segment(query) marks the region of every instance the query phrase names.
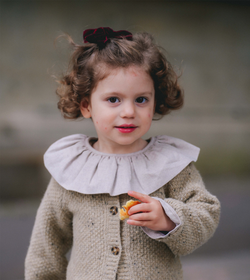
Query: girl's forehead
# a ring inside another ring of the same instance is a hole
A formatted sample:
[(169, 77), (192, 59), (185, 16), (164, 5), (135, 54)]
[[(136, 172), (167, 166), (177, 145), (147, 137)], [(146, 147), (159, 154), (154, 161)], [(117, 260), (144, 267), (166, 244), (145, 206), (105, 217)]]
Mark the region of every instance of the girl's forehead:
[(125, 67), (116, 67), (116, 68), (108, 66), (105, 65), (102, 69), (102, 70), (99, 68), (100, 69), (102, 73), (99, 80), (103, 80), (109, 77), (111, 78), (113, 76), (121, 76), (125, 77), (130, 76), (139, 77), (137, 76), (142, 76), (146, 77), (151, 78), (149, 74), (146, 71), (143, 66), (132, 65)]
[(154, 92), (154, 83), (151, 77), (147, 72), (143, 66), (135, 65), (130, 65), (126, 67), (113, 67), (103, 63), (97, 63), (95, 70), (96, 80), (95, 85), (91, 91), (91, 95), (96, 92), (102, 93), (109, 92), (129, 92), (127, 91), (134, 92)]
[(141, 67), (137, 66), (130, 66), (130, 67), (123, 68), (125, 67), (121, 67), (114, 69), (110, 69), (110, 71), (108, 71), (106, 77), (105, 77), (101, 80), (104, 81), (106, 80), (110, 82), (117, 82), (121, 81), (128, 82), (132, 82), (136, 81), (139, 82), (143, 81), (151, 83), (152, 79), (150, 75)]
[(135, 66), (129, 67), (121, 67), (113, 69), (109, 69), (109, 71), (106, 77), (98, 81), (96, 86), (92, 92), (93, 93), (103, 94), (110, 93), (119, 93), (127, 95), (133, 94), (150, 93), (154, 93), (154, 84), (152, 79), (148, 73), (141, 67)]

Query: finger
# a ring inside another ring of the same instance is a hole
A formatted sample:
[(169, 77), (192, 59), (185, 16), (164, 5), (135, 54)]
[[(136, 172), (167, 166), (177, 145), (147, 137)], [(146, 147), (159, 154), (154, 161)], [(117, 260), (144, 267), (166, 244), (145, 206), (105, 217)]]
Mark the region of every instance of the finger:
[(150, 208), (152, 208), (150, 203), (141, 203), (143, 204), (139, 204), (131, 207), (128, 212), (129, 215), (132, 215), (139, 212), (149, 212), (153, 209)]
[(137, 214), (130, 215), (129, 219), (139, 221), (150, 221), (151, 219), (150, 220), (150, 215), (147, 213), (135, 213)]
[(149, 221), (140, 221), (128, 219), (127, 222), (127, 224), (135, 226), (141, 226), (146, 227), (149, 223)]
[(133, 191), (128, 191), (128, 195), (137, 199), (141, 201), (141, 202), (148, 203), (152, 201), (152, 198), (149, 196), (148, 195)]

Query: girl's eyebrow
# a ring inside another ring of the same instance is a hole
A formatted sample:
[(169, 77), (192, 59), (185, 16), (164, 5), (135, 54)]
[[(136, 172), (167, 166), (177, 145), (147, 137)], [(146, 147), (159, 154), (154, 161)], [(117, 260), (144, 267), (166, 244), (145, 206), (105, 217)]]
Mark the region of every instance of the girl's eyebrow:
[[(152, 91), (146, 91), (148, 92), (143, 92), (137, 93), (134, 95), (138, 96), (147, 95), (151, 95), (152, 97), (153, 93)], [(126, 94), (119, 92), (105, 92), (102, 94), (107, 95), (125, 95), (126, 97)]]

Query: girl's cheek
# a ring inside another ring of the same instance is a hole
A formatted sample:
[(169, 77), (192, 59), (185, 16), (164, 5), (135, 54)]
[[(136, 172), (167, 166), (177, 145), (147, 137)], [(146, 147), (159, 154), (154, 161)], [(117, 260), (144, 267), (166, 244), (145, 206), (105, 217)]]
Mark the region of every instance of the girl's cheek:
[(154, 112), (150, 111), (148, 113), (148, 118), (152, 119), (154, 114)]
[(103, 125), (102, 122), (103, 121), (96, 120), (95, 123), (96, 130), (97, 129), (101, 131), (106, 131), (107, 130), (107, 126)]
[(100, 121), (96, 120), (95, 122), (95, 126), (97, 130), (100, 126)]

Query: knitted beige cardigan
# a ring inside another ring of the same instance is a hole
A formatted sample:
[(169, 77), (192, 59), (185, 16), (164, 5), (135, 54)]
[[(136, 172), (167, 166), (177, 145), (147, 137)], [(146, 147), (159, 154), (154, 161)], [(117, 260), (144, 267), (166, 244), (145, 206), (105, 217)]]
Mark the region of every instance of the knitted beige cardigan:
[[(166, 238), (152, 239), (139, 227), (129, 225), (125, 222), (118, 219), (117, 211), (130, 197), (126, 194), (115, 196), (104, 194), (87, 195), (72, 191), (66, 190), (62, 187), (52, 178), (38, 211), (25, 264), (25, 280), (41, 279), (50, 280), (58, 279), (79, 280), (104, 280), (108, 279), (129, 280), (148, 279), (152, 280), (171, 279), (175, 280), (182, 279), (182, 270), (179, 256), (190, 253), (209, 239), (213, 234), (219, 222), (220, 208), (219, 200), (205, 189), (201, 176), (192, 163), (191, 163), (173, 179), (165, 185), (150, 195), (164, 199), (176, 212), (180, 218), (182, 224)], [(69, 264), (64, 255), (72, 248)]]

